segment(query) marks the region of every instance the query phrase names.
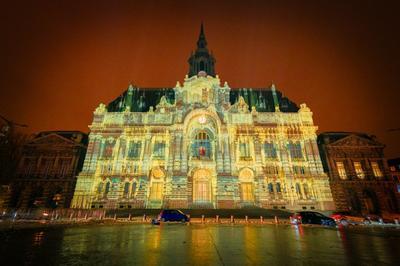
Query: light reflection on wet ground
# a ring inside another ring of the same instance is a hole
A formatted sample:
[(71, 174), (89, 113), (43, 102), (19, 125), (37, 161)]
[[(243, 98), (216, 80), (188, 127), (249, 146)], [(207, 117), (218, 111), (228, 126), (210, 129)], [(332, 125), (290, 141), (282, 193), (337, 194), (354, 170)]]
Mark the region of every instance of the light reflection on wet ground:
[(272, 225), (196, 225), (166, 224), (161, 226), (143, 225), (98, 225), (63, 228), (27, 229), (0, 231), (0, 245), (1, 265), (386, 265), (400, 265), (400, 230), (393, 228), (367, 228), (363, 227), (343, 229), (336, 229), (313, 227), (301, 227), (285, 225), (276, 226)]

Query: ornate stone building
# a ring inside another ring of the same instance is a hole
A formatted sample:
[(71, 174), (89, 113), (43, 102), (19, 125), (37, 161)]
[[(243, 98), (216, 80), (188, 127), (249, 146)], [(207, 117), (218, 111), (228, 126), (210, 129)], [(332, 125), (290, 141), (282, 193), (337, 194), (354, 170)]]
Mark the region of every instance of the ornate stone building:
[(82, 168), (84, 158), (87, 146), (87, 134), (77, 131), (49, 131), (36, 134), (31, 141), (24, 145), (22, 153), (22, 157), (18, 167), (17, 174), (11, 184), (12, 191), (9, 206), (15, 208), (53, 207), (59, 207), (68, 208), (72, 199), (76, 182), (76, 177)]
[(338, 210), (347, 211), (364, 214), (372, 213), (393, 212), (398, 211), (399, 201), (399, 194), (396, 190), (396, 183), (391, 176), (383, 153), (384, 145), (378, 142), (375, 136), (362, 133), (338, 132), (321, 133), (318, 137), (318, 142), (325, 170), (328, 174), (330, 178), (330, 184), (335, 204)]
[(323, 169), (316, 141), (317, 136), (310, 109), (304, 104), (298, 106), (282, 95), (273, 85), (269, 88), (251, 88), (232, 89), (215, 74), (215, 59), (208, 51), (206, 40), (202, 26), (196, 50), (189, 58), (189, 70), (182, 85), (179, 81), (174, 88), (138, 88), (131, 85), (122, 95), (107, 105), (101, 104), (95, 111), (90, 130), (88, 149), (83, 168), (79, 176), (72, 204), (73, 208), (237, 208), (253, 206), (268, 208), (297, 209), (330, 209), (334, 207), (327, 176)]

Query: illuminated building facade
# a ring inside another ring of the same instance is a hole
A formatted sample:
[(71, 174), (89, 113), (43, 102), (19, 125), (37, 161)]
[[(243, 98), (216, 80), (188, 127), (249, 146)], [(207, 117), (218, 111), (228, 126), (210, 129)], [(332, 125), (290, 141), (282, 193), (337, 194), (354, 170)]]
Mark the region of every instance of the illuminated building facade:
[(318, 142), (324, 167), (330, 178), (330, 184), (335, 204), (338, 210), (343, 211), (350, 211), (359, 214), (370, 214), (396, 212), (398, 211), (400, 197), (397, 191), (397, 180), (393, 179), (383, 153), (384, 145), (379, 142), (375, 136), (363, 133), (339, 132), (327, 132), (318, 135)]
[(316, 127), (313, 123), (312, 113), (305, 103), (298, 106), (282, 95), (275, 87), (255, 89), (231, 89), (226, 81), (223, 85), (215, 71), (215, 59), (209, 51), (202, 26), (196, 50), (189, 58), (189, 71), (182, 85), (178, 81), (174, 88), (140, 89), (131, 85), (122, 95), (107, 105), (101, 104), (96, 108), (90, 130), (88, 149), (83, 169), (78, 178), (72, 208), (230, 208), (255, 207), (287, 209), (320, 209), (325, 210), (334, 208), (327, 175), (324, 173), (317, 145)]

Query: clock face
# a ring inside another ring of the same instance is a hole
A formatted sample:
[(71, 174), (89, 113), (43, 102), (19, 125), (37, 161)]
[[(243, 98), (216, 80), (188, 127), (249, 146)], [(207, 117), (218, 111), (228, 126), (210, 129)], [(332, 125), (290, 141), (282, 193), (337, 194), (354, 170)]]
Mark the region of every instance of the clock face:
[(198, 120), (200, 124), (205, 124), (207, 121), (206, 117), (204, 116), (200, 116)]

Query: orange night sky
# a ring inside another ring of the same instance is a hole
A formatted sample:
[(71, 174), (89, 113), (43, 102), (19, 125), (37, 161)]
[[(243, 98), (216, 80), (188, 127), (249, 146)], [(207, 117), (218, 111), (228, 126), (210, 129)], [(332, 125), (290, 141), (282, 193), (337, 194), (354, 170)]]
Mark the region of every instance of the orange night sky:
[(201, 21), (203, 21), (208, 44), (217, 59), (216, 69), (222, 81), (227, 81), (231, 87), (268, 87), (272, 80), (283, 93), (298, 104), (305, 102), (314, 111), (314, 119), (320, 131), (361, 131), (377, 135), (380, 141), (387, 145), (386, 152), (387, 157), (400, 156), (400, 131), (388, 132), (392, 128), (400, 128), (399, 102), (400, 94), (400, 43), (398, 7), (388, 2), (370, 1), (247, 1), (25, 1), (28, 3), (3, 4), (0, 13), (0, 114), (18, 122), (29, 124), (28, 133), (43, 130), (81, 130), (87, 132), (95, 108), (100, 102), (107, 103), (124, 91), (130, 82), (140, 87), (173, 87), (178, 80), (182, 81), (188, 69), (187, 60), (196, 43)]

